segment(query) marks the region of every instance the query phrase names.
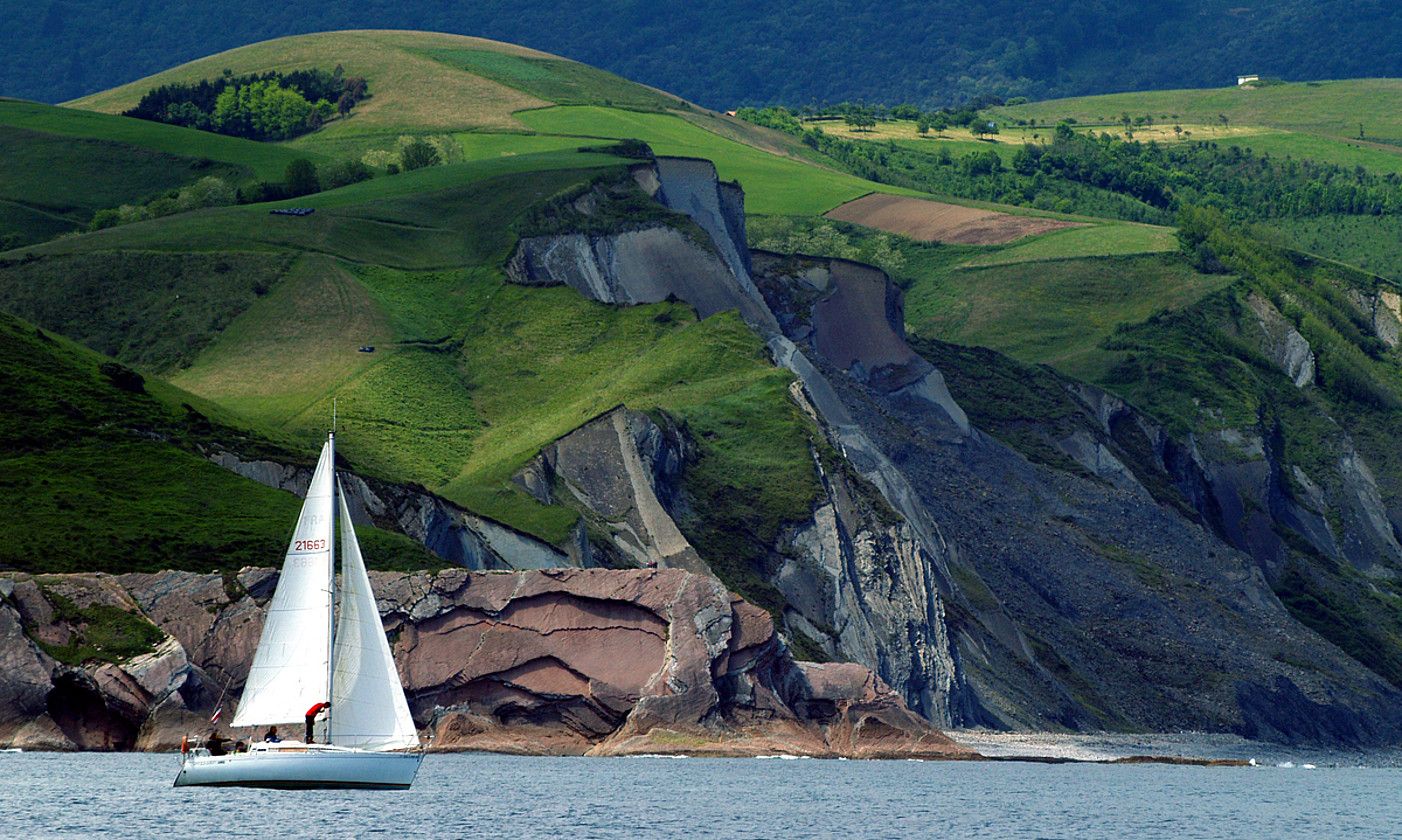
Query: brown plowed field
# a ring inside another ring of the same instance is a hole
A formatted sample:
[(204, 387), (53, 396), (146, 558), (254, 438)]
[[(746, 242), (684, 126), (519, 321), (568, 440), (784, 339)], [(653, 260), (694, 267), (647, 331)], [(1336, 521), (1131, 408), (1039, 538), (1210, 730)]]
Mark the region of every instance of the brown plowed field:
[(1046, 218), (1021, 216), (908, 197), (873, 193), (844, 204), (825, 214), (827, 218), (850, 222), (929, 242), (987, 245), (1007, 243), (1026, 236), (1079, 225), (1075, 223)]

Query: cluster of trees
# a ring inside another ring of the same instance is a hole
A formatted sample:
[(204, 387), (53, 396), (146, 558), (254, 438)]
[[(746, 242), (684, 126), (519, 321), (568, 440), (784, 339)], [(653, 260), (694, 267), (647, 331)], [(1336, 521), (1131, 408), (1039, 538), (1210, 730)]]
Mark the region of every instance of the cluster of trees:
[(226, 69), (222, 78), (194, 83), (172, 83), (149, 90), (135, 106), (124, 113), (129, 116), (257, 140), (284, 140), (315, 130), (329, 120), (349, 114), (356, 104), (369, 95), (367, 82), (363, 77), (345, 75), (343, 67), (338, 64), (334, 71), (315, 69), (236, 76)]

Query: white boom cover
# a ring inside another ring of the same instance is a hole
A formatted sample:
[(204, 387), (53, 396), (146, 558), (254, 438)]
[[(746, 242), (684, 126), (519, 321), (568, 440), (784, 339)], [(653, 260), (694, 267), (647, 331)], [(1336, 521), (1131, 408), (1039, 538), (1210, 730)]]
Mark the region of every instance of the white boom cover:
[(387, 750), (415, 747), (419, 739), (406, 701), (342, 491), (340, 495), (341, 538), (341, 576), (339, 590), (339, 614), (335, 638), (330, 740), (333, 745), (374, 750)]
[(261, 639), (232, 725), (238, 727), (301, 721), (309, 707), (328, 699), (331, 638), (334, 505), (334, 439), (328, 438), (319, 458), (282, 570), (278, 585), (268, 609)]

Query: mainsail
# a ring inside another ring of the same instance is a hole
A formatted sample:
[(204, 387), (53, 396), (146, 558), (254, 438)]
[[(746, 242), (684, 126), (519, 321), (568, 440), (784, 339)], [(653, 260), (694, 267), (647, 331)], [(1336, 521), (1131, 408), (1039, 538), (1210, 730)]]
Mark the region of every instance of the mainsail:
[(317, 463), (265, 622), (261, 639), (232, 725), (238, 727), (301, 721), (308, 708), (326, 699), (330, 680), (334, 505), (334, 439), (328, 438)]
[(341, 576), (339, 590), (339, 613), (335, 637), (330, 740), (334, 745), (376, 750), (396, 749), (417, 746), (418, 737), (398, 675), (342, 491), (338, 493), (341, 525)]

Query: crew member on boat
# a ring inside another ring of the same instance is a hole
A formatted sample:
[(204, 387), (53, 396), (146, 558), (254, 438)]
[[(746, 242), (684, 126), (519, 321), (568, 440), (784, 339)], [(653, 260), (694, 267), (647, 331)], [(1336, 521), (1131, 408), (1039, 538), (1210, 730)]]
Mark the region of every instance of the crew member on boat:
[(313, 706), (306, 712), (305, 719), (305, 743), (310, 744), (314, 743), (314, 734), (313, 730), (316, 717), (324, 710), (330, 707), (330, 702), (319, 702)]
[(278, 728), (274, 725), (269, 728), (262, 738), (265, 743), (278, 743), (282, 740), (278, 733)]

